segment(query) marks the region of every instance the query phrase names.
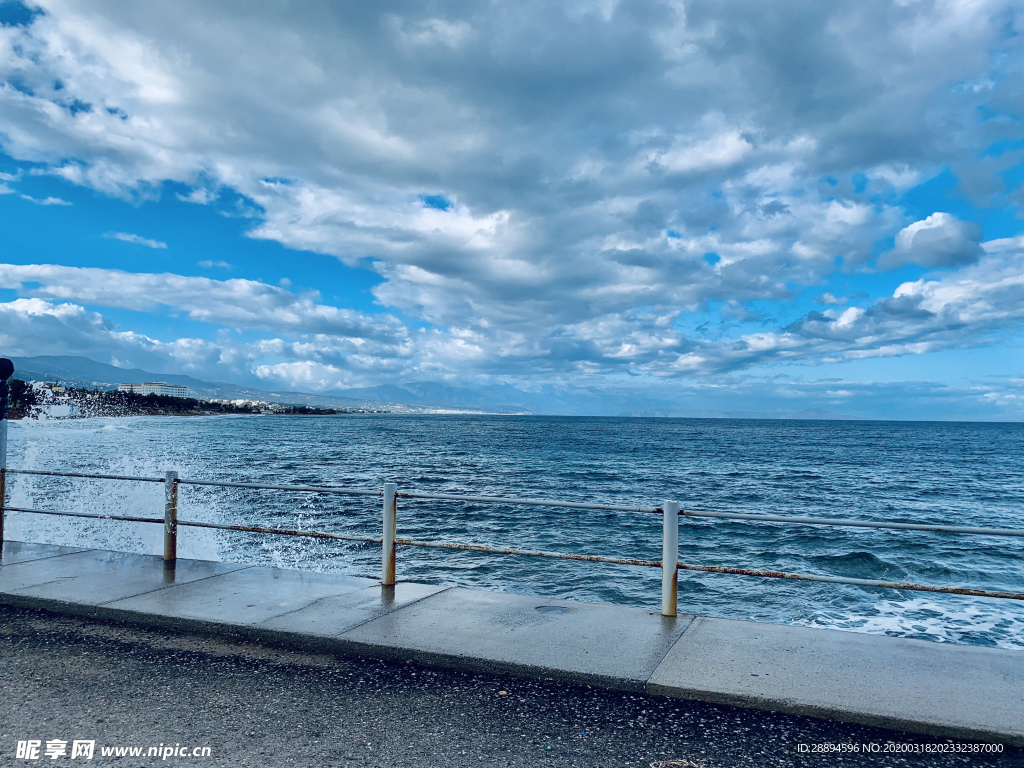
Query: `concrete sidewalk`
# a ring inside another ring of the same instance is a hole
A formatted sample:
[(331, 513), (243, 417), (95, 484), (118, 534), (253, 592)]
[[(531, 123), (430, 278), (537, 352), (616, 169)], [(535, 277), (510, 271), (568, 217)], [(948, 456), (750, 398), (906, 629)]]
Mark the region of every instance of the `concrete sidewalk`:
[(180, 559), (170, 570), (159, 557), (4, 541), (0, 570), (0, 603), (119, 620), (139, 625), (244, 637), (276, 645), (375, 658), (411, 660), (447, 667), (567, 681), (611, 688), (829, 718), (948, 737), (1000, 741), (1024, 746), (1024, 656), (1022, 652), (805, 628), (687, 616), (670, 619), (639, 609), (404, 583), (388, 589), (371, 580), (311, 572)]

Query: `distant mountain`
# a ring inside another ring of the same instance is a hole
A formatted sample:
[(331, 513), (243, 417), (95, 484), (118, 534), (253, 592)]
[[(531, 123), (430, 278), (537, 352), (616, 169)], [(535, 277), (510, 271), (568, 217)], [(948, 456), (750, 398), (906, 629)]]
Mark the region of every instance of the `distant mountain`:
[[(412, 404), (437, 407), (457, 404), (462, 406), (487, 408), (494, 412), (512, 411), (569, 415), (615, 415), (629, 417), (830, 420), (854, 420), (860, 418), (835, 413), (819, 408), (807, 409), (797, 412), (761, 412), (730, 410), (680, 409), (668, 403), (632, 393), (626, 395), (585, 388), (568, 392), (545, 388), (536, 393), (524, 392), (509, 386), (488, 386), (471, 389), (432, 382), (415, 382), (395, 385), (333, 391), (329, 394), (363, 400)], [(636, 405), (647, 405), (642, 409), (637, 409)]]
[(824, 409), (815, 408), (802, 410), (798, 412), (753, 412), (729, 410), (672, 410), (632, 411), (623, 413), (624, 416), (643, 417), (741, 419), (773, 419), (796, 420), (861, 420), (861, 417), (837, 414)]
[(11, 358), (16, 367), (15, 376), (24, 380), (57, 381), (74, 386), (114, 388), (119, 384), (158, 381), (185, 386), (200, 399), (241, 399), (297, 405), (336, 407), (404, 412), (525, 413), (529, 409), (493, 402), (478, 392), (429, 382), (421, 382), (400, 387), (393, 385), (316, 394), (288, 391), (271, 391), (223, 382), (209, 382), (181, 374), (154, 373), (137, 368), (125, 369), (79, 356), (39, 356)]
[(331, 395), (385, 402), (394, 402), (436, 407), (454, 406), (486, 408), (493, 413), (531, 413), (536, 414), (602, 416), (630, 415), (621, 413), (628, 408), (667, 409), (674, 407), (672, 403), (648, 397), (636, 392), (619, 393), (590, 388), (557, 389), (548, 385), (531, 392), (520, 390), (507, 384), (465, 387), (453, 386), (441, 383), (421, 381), (374, 387), (330, 391)]
[(139, 383), (157, 381), (186, 386), (200, 399), (241, 399), (297, 405), (352, 408), (387, 409), (385, 403), (288, 391), (274, 392), (220, 382), (208, 382), (185, 375), (173, 374), (158, 374), (135, 368), (125, 369), (102, 363), (81, 356), (40, 356), (11, 358), (15, 365), (15, 378), (40, 381), (58, 381), (67, 385), (111, 389), (122, 383)]
[(389, 402), (438, 407), (480, 408), (496, 413), (522, 413), (532, 411), (524, 402), (528, 398), (525, 393), (510, 387), (508, 388), (519, 397), (498, 397), (485, 390), (501, 388), (493, 387), (478, 390), (451, 386), (435, 382), (413, 382), (399, 385), (383, 385), (375, 387), (340, 390), (333, 390), (327, 393), (335, 396), (377, 402)]
[(727, 410), (683, 409), (676, 403), (648, 396), (638, 391), (609, 391), (593, 388), (555, 388), (547, 384), (532, 391), (523, 391), (509, 385), (457, 386), (435, 382), (421, 381), (332, 391), (316, 394), (282, 390), (272, 391), (221, 382), (210, 382), (179, 374), (158, 374), (139, 369), (124, 369), (78, 356), (40, 356), (14, 358), (17, 378), (56, 381), (78, 386), (112, 388), (121, 383), (139, 383), (156, 380), (186, 386), (198, 397), (208, 399), (243, 399), (297, 405), (350, 408), (412, 413), (442, 413), (534, 414), (644, 417), (762, 419), (805, 419), (844, 420), (857, 418), (819, 409), (806, 409), (795, 413)]

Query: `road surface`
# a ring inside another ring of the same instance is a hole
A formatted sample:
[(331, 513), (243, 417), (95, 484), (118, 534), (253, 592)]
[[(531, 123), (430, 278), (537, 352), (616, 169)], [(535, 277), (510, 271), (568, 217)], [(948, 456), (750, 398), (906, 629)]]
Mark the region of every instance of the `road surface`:
[[(729, 766), (998, 766), (1004, 768), (1024, 765), (1020, 750), (1008, 756), (899, 756), (845, 752), (800, 758), (797, 745), (840, 745), (937, 743), (926, 737), (814, 719), (571, 686), (430, 669), (414, 664), (386, 663), (281, 650), (199, 636), (141, 629), (91, 620), (0, 606), (0, 765), (233, 766), (395, 766), (636, 767), (656, 765), (713, 768)], [(95, 742), (92, 762), (70, 760), (74, 740)], [(38, 761), (17, 758), (17, 742), (40, 741)], [(189, 752), (198, 746), (199, 756), (146, 757), (148, 748)], [(44, 754), (48, 741), (67, 741), (66, 753), (51, 761)], [(102, 756), (103, 749), (141, 749), (142, 757)]]

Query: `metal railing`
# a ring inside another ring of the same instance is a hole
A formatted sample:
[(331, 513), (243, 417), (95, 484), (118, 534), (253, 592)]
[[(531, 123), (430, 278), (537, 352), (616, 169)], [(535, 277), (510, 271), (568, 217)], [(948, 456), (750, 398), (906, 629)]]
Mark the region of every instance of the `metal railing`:
[[(1024, 592), (1006, 592), (963, 587), (948, 587), (833, 576), (682, 563), (678, 561), (679, 518), (705, 518), (754, 522), (846, 527), (1005, 537), (1024, 537), (1024, 530), (913, 523), (865, 521), (840, 518), (823, 518), (751, 513), (735, 513), (681, 509), (677, 501), (665, 501), (660, 507), (649, 507), (523, 498), (399, 491), (396, 483), (384, 483), (382, 490), (312, 485), (248, 483), (186, 479), (171, 470), (162, 477), (143, 477), (0, 468), (0, 493), (4, 488), (6, 474), (130, 481), (165, 484), (163, 517), (147, 517), (71, 512), (5, 506), (6, 499), (0, 494), (0, 540), (2, 536), (4, 511), (131, 522), (164, 524), (164, 561), (175, 562), (179, 526), (382, 544), (381, 582), (385, 587), (396, 584), (398, 546), (469, 551), (500, 555), (527, 556), (655, 568), (662, 570), (661, 613), (665, 616), (676, 616), (679, 570), (767, 578), (775, 578), (879, 588), (1008, 599), (1024, 600)], [(406, 539), (397, 537), (397, 510), (399, 498), (457, 502), (530, 506), (662, 515), (662, 560), (649, 560), (533, 550), (464, 543)], [(182, 485), (382, 498), (382, 536), (363, 536), (307, 530), (224, 524), (178, 519), (178, 491)]]

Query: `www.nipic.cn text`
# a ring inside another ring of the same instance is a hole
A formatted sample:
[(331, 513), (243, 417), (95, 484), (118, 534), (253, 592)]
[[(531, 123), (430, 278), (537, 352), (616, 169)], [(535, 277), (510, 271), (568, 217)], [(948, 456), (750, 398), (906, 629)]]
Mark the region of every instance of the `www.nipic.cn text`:
[(179, 743), (153, 746), (101, 746), (97, 749), (95, 740), (65, 740), (61, 739), (35, 740), (17, 740), (15, 757), (22, 760), (57, 759), (80, 759), (91, 760), (95, 757), (152, 757), (164, 760), (170, 757), (184, 758), (191, 757), (211, 757), (211, 750), (210, 746), (184, 746)]

